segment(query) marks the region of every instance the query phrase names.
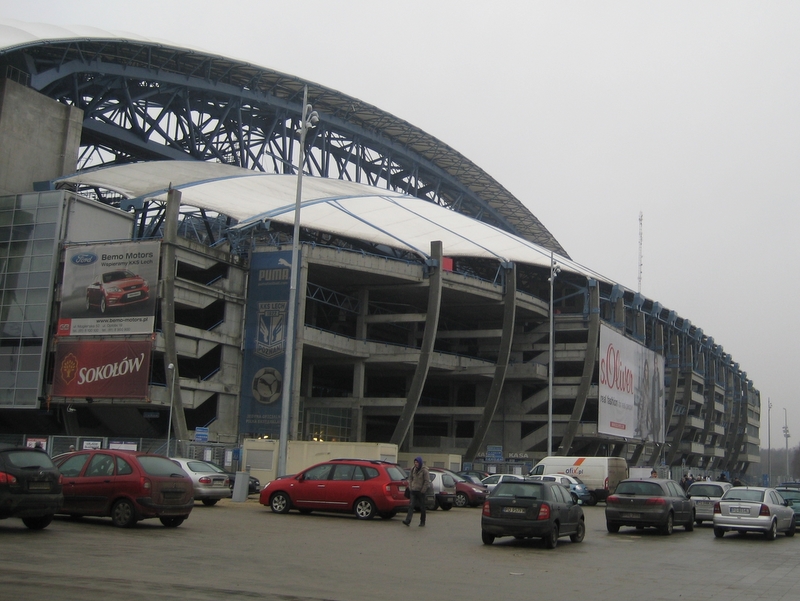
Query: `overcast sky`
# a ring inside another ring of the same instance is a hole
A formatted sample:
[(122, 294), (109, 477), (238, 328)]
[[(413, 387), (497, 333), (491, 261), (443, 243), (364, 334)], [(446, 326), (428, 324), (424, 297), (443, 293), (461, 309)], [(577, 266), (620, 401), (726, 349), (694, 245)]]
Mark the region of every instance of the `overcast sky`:
[(196, 47), (302, 77), (371, 103), (427, 131), (474, 161), (527, 205), (575, 260), (634, 290), (638, 288), (639, 214), (643, 214), (642, 293), (698, 325), (739, 362), (763, 397), (762, 447), (767, 445), (766, 402), (773, 401), (771, 446), (783, 448), (784, 407), (788, 415), (791, 448), (800, 440), (800, 405), (797, 379), (800, 332), (800, 257), (797, 229), (800, 224), (800, 2), (571, 2), (377, 1), (165, 0), (154, 2), (0, 0), (0, 18), (68, 25), (89, 25)]

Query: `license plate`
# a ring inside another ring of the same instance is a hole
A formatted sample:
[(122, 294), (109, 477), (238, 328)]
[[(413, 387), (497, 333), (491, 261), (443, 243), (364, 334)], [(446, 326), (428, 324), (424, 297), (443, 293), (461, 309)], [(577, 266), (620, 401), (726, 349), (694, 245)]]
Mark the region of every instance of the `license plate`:
[(399, 486), (398, 489), (401, 493), (405, 492), (406, 488), (405, 486)]
[(28, 485), (28, 490), (33, 491), (50, 491), (51, 487), (50, 483), (46, 482), (30, 482)]
[(712, 506), (714, 502), (712, 501), (698, 501), (695, 503), (699, 506), (704, 507)]
[(749, 508), (741, 507), (732, 507), (729, 509), (729, 513), (734, 514), (748, 514), (750, 513)]
[(503, 513), (522, 514), (526, 513), (526, 509), (522, 507), (503, 507), (502, 510)]
[(141, 295), (141, 291), (138, 291), (134, 292), (128, 293), (128, 298), (132, 298), (137, 297)]
[(639, 519), (642, 515), (638, 513), (623, 513), (622, 516), (623, 519)]

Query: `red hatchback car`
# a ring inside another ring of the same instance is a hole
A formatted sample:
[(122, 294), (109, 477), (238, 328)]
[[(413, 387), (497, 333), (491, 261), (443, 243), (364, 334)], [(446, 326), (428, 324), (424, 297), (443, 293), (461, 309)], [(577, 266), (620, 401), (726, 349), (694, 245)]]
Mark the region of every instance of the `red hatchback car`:
[(149, 299), (149, 289), (148, 282), (138, 275), (126, 269), (103, 273), (99, 279), (87, 287), (86, 296), (86, 310), (96, 307), (103, 313), (110, 309), (146, 301)]
[(337, 459), (315, 465), (295, 475), (279, 478), (268, 483), (260, 493), (260, 504), (269, 506), (274, 513), (286, 513), (293, 508), (305, 514), (313, 511), (353, 512), (358, 519), (371, 519), (378, 515), (385, 519), (391, 519), (401, 510), (407, 510), (409, 501), (404, 495), (407, 485), (404, 469), (395, 464), (379, 460)]
[(61, 471), (64, 502), (59, 513), (74, 516), (110, 516), (114, 525), (121, 527), (133, 527), (139, 520), (158, 517), (164, 526), (177, 527), (188, 517), (194, 505), (194, 494), (193, 483), (187, 474), (166, 457), (137, 452), (103, 449), (96, 449), (70, 453), (55, 457), (54, 461)]

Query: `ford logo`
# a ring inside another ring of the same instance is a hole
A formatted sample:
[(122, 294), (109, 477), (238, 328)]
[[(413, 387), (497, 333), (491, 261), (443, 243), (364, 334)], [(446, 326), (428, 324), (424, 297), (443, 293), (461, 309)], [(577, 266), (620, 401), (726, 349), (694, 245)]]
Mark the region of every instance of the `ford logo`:
[(71, 258), (71, 262), (76, 265), (88, 265), (94, 263), (98, 257), (94, 253), (87, 252), (83, 253), (79, 253)]

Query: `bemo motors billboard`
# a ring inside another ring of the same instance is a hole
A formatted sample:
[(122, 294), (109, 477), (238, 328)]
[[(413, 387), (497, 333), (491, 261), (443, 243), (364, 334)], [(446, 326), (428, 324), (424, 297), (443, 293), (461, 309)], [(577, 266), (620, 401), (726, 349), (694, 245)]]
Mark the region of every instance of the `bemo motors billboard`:
[(72, 398), (98, 397), (103, 398), (147, 398), (148, 390), (152, 341), (105, 340), (87, 340), (73, 341), (59, 340), (56, 349), (56, 360), (52, 391), (52, 396)]

